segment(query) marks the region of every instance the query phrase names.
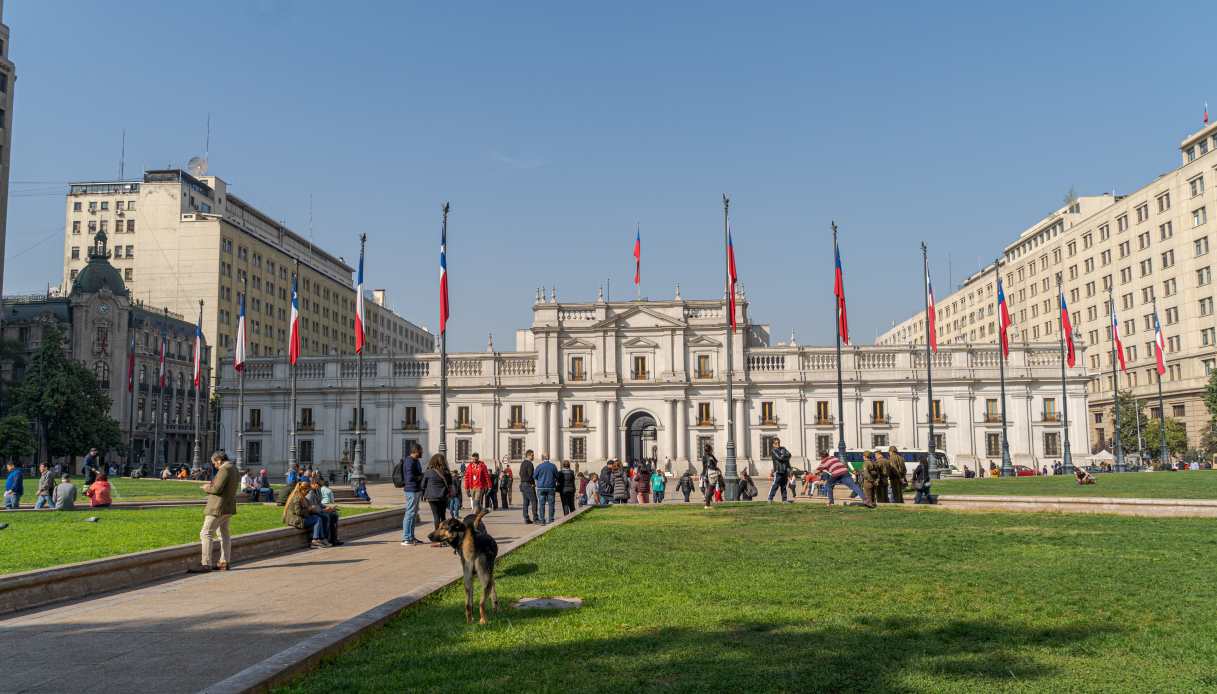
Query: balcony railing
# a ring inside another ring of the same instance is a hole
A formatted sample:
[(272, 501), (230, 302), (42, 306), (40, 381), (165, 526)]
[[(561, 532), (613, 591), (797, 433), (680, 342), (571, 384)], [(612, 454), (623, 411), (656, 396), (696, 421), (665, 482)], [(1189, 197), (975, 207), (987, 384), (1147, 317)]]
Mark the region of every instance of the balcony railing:
[(707, 427), (716, 425), (715, 424), (716, 419), (712, 417), (707, 419), (699, 419), (695, 421), (695, 426), (702, 427)]
[(871, 424), (890, 424), (891, 420), (890, 416), (886, 415), (874, 415), (874, 413), (871, 417)]
[(650, 375), (648, 371), (631, 371), (631, 380), (650, 380)]
[(1056, 412), (1042, 412), (1042, 422), (1060, 422), (1060, 414)]
[(945, 415), (939, 414), (931, 416), (931, 421), (936, 424), (946, 424), (946, 419)]
[(695, 378), (704, 380), (713, 379), (714, 375), (713, 371), (697, 371), (694, 375)]
[(990, 413), (986, 412), (983, 416), (983, 423), (1001, 423), (1002, 419), (1000, 413)]
[(587, 428), (587, 422), (583, 420), (571, 420), (568, 426), (572, 429), (582, 429)]
[(356, 430), (358, 423), (358, 429), (361, 431), (368, 431), (368, 426), (365, 418), (358, 422), (354, 419), (351, 420), (348, 420), (347, 424), (346, 429), (352, 431)]
[(248, 422), (245, 427), (245, 432), (259, 432), (263, 431), (263, 426), (262, 422)]
[(577, 382), (587, 381), (587, 376), (586, 372), (582, 371), (573, 371), (568, 373), (568, 381)]
[(307, 422), (302, 422), (297, 425), (297, 431), (310, 432), (315, 430), (315, 422), (311, 421), (305, 421)]
[(778, 426), (778, 421), (776, 417), (766, 417), (762, 416), (759, 421), (759, 426)]
[(401, 428), (404, 430), (415, 430), (419, 429), (419, 425), (417, 420), (403, 420), (401, 423)]
[(525, 430), (527, 425), (525, 420), (516, 420), (508, 423), (508, 428), (514, 430)]
[(823, 426), (824, 425), (831, 425), (835, 423), (833, 415), (817, 415), (815, 419), (815, 424)]
[(461, 430), (468, 430), (473, 428), (473, 424), (472, 420), (458, 420), (454, 423), (454, 429)]

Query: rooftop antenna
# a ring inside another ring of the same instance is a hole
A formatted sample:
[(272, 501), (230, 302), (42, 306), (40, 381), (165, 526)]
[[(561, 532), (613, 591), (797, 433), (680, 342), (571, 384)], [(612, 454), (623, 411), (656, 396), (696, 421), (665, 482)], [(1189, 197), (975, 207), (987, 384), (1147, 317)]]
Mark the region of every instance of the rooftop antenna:
[(125, 127), (122, 131), (121, 141), (120, 158), (120, 173), (119, 180), (123, 179), (125, 176)]

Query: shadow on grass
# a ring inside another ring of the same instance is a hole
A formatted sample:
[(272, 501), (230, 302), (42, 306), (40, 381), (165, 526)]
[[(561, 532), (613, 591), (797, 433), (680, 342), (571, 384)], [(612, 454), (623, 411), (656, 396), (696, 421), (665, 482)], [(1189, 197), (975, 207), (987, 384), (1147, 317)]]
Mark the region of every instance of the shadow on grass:
[(517, 563), (502, 571), (498, 572), (498, 576), (505, 577), (515, 577), (522, 576), (534, 573), (538, 570), (537, 564), (529, 562), (527, 563)]

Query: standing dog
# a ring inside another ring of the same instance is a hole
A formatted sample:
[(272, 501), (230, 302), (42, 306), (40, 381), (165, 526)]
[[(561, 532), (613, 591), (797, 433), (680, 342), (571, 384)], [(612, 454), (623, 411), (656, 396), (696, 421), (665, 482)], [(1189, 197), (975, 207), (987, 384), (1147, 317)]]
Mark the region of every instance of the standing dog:
[(430, 541), (443, 543), (452, 547), (462, 563), (466, 601), (465, 610), (467, 622), (472, 624), (473, 576), (475, 572), (482, 584), (483, 590), (479, 605), (479, 624), (487, 624), (485, 612), (487, 596), (491, 599), (493, 608), (497, 613), (499, 606), (495, 586), (494, 571), (498, 550), (497, 543), (486, 530), (481, 520), (489, 512), (484, 510), (466, 517), (461, 521), (449, 518), (427, 536)]

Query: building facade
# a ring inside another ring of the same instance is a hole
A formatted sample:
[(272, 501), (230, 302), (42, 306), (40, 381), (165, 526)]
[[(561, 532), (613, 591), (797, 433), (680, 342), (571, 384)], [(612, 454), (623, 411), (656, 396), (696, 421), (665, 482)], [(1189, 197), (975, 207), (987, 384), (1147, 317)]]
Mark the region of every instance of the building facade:
[(431, 352), (436, 349), (435, 336), (425, 328), (419, 326), (397, 314), (389, 307), (386, 289), (374, 289), (365, 292), (365, 315), (367, 319), (365, 334), (367, 341), (366, 354), (397, 355)]
[(16, 77), (15, 67), (10, 59), (10, 28), (2, 22), (4, 3), (0, 0), (0, 290), (3, 286), (10, 173), (14, 92)]
[[(355, 299), (351, 267), (229, 192), (226, 182), (215, 176), (194, 176), (178, 169), (146, 171), (140, 180), (70, 183), (65, 206), (64, 287), (70, 287), (87, 262), (87, 245), (97, 232), (109, 233), (113, 260), (134, 300), (189, 316), (197, 314), (199, 298), (204, 299), (203, 330), (216, 346), (215, 354), (231, 355), (241, 292), (246, 292), (248, 351), (253, 356), (286, 354), (292, 274), (297, 271), (303, 354), (352, 354)], [(388, 350), (394, 330), (402, 336), (403, 345), (427, 342), (414, 332), (424, 332), (380, 305), (377, 309)]]
[[(111, 401), (110, 416), (118, 421), (125, 440), (133, 443), (135, 461), (152, 464), (157, 408), (161, 409), (161, 461), (173, 464), (190, 464), (195, 434), (195, 389), (193, 383), (193, 351), (195, 326), (192, 320), (163, 308), (154, 308), (133, 301), (117, 269), (110, 263), (106, 234), (98, 232), (87, 253), (89, 260), (74, 281), (66, 296), (33, 295), (4, 297), (5, 318), (0, 334), (25, 348), (27, 356), (38, 349), (47, 330), (57, 327), (64, 335), (67, 354), (90, 369)], [(205, 369), (199, 394), (200, 425), (204, 451), (214, 442), (210, 403), (211, 371)], [(166, 385), (161, 389), (158, 378), (160, 336), (166, 338)], [(18, 362), (3, 363), (3, 377), (10, 382), (20, 380), (24, 372)], [(135, 384), (128, 390), (128, 369), (133, 339)], [(117, 461), (114, 453), (107, 459)]]
[[(1085, 357), (1089, 374), (1089, 422), (1095, 447), (1109, 446), (1113, 431), (1111, 300), (1115, 302), (1127, 370), (1118, 374), (1119, 389), (1131, 391), (1154, 418), (1158, 415), (1157, 382), (1152, 311), (1155, 301), (1165, 337), (1167, 373), (1162, 378), (1166, 415), (1186, 424), (1189, 446), (1198, 447), (1209, 426), (1209, 416), (1202, 399), (1209, 375), (1217, 366), (1217, 329), (1212, 252), (1217, 236), (1211, 216), (1217, 211), (1217, 124), (1211, 124), (1185, 138), (1179, 145), (1180, 165), (1130, 194), (1078, 198), (1024, 232), (1004, 249), (997, 263), (1018, 340), (1028, 343), (1059, 341), (1056, 280), (1061, 279), (1076, 333), (1090, 348)], [(959, 290), (938, 301), (939, 343), (977, 344), (997, 341), (995, 271), (991, 265), (969, 279)], [(924, 342), (924, 323), (920, 312), (883, 334), (876, 343), (887, 346)]]
[[(652, 458), (674, 473), (694, 464), (707, 443), (724, 458), (728, 422), (725, 377), (728, 323), (723, 302), (690, 300), (564, 303), (537, 295), (531, 326), (517, 333), (516, 351), (449, 354), (449, 398), (446, 447), (452, 460), (466, 460), (474, 451), (487, 458), (519, 460), (527, 449), (598, 468), (606, 458)], [(937, 444), (957, 464), (1001, 460), (996, 349), (945, 345), (934, 357), (934, 404), (926, 402), (924, 352), (906, 347), (848, 347), (844, 351), (845, 412), (837, 410), (834, 348), (768, 344), (767, 327), (749, 322), (747, 301), (741, 296), (737, 308), (742, 329), (732, 341), (735, 437), (740, 468), (765, 475), (771, 467), (766, 453), (772, 437), (780, 437), (798, 468), (812, 464), (818, 450), (837, 447), (837, 422), (844, 418), (848, 447), (925, 448), (933, 406)], [(365, 442), (369, 476), (384, 476), (414, 441), (431, 453), (439, 448), (439, 355), (430, 353), (403, 358), (373, 357), (363, 359)], [(292, 415), (289, 394), (290, 367), (282, 358), (261, 358), (246, 364), (243, 417), (238, 412), (238, 381), (230, 363), (225, 362), (218, 388), (221, 402), (221, 446), (236, 450), (238, 423), (242, 424), (245, 461), (283, 475)], [(348, 461), (355, 444), (356, 361), (350, 357), (303, 358), (297, 367), (298, 459), (326, 471)], [(1008, 371), (1010, 442), (1017, 463), (1050, 465), (1061, 457), (1063, 404), (1058, 350), (1036, 345), (1015, 350)], [(1085, 368), (1068, 369), (1068, 407), (1072, 413), (1086, 411)], [(1074, 448), (1088, 450), (1084, 420), (1069, 426)]]

